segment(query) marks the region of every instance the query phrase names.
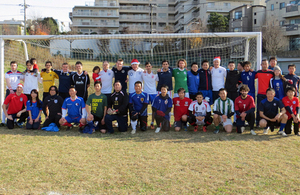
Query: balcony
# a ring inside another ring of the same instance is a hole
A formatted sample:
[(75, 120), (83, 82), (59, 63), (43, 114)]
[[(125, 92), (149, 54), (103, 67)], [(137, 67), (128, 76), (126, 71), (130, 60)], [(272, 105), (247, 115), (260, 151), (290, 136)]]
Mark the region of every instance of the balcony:
[(299, 7), (299, 5), (290, 5), (286, 7), (286, 11), (287, 12), (283, 13), (283, 17), (286, 18), (300, 16), (300, 10), (298, 9)]
[(150, 0), (119, 0), (120, 5), (121, 3), (128, 4), (145, 4), (149, 5), (149, 3), (156, 2), (156, 0), (148, 1)]
[(285, 35), (287, 36), (300, 35), (300, 29), (298, 25), (299, 24), (289, 24), (287, 25), (286, 26), (286, 30)]
[[(150, 11), (150, 7), (148, 6), (121, 6), (119, 10), (119, 12), (126, 13), (124, 12), (129, 13), (149, 13)], [(157, 10), (156, 9), (154, 6), (153, 11)]]
[(90, 8), (88, 9), (95, 8), (101, 8), (99, 7), (103, 8), (101, 7), (108, 8), (119, 8), (119, 3), (117, 2), (113, 2), (107, 1), (109, 2), (101, 2), (97, 3), (93, 2), (86, 2), (84, 6), (74, 6), (77, 8)]
[(117, 22), (104, 22), (97, 21), (93, 22), (75, 22), (71, 25), (74, 27), (82, 27), (80, 28), (84, 27), (97, 28), (106, 27), (117, 28), (119, 27), (119, 23)]
[(76, 12), (72, 12), (74, 13), (70, 13), (74, 15), (69, 17), (73, 17), (74, 19), (74, 17), (87, 18), (96, 17), (111, 18), (118, 18), (119, 16), (119, 14), (105, 13), (94, 12), (90, 13)]
[[(119, 17), (120, 22), (126, 22), (124, 21), (133, 22), (150, 22), (150, 18), (151, 19), (149, 15), (147, 16), (139, 17), (141, 16), (134, 15), (128, 16), (130, 15), (125, 16), (127, 15), (120, 15), (120, 19)], [(153, 19), (155, 18), (154, 16)]]
[(186, 21), (185, 19), (184, 24), (189, 24), (193, 19), (197, 19), (200, 15), (200, 12), (196, 12), (192, 13), (191, 17), (189, 17)]
[(124, 24), (120, 24), (119, 30), (121, 30), (119, 31), (123, 30), (124, 27), (128, 27), (130, 31), (145, 31), (149, 32), (150, 30), (150, 25), (136, 25), (134, 24), (130, 25)]

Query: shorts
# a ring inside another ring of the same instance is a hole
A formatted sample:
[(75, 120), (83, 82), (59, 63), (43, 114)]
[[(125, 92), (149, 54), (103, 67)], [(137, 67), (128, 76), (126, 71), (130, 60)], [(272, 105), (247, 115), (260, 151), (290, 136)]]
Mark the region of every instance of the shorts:
[(174, 127), (178, 127), (182, 128), (184, 125), (185, 124), (186, 126), (187, 122), (188, 121), (184, 122), (180, 120), (181, 121), (175, 121), (174, 123)]
[(104, 117), (101, 118), (95, 115), (93, 115), (94, 117), (94, 122), (98, 122), (97, 123), (95, 130), (100, 130), (98, 129), (102, 130), (100, 129), (106, 129), (106, 125), (105, 124), (103, 125), (102, 126), (101, 122), (103, 118)]
[(222, 116), (219, 116), (221, 121), (220, 124), (222, 124), (224, 127), (228, 125), (232, 125), (232, 122), (230, 118), (227, 118), (225, 122), (224, 123), (221, 117)]
[(205, 125), (205, 117), (204, 119), (200, 121), (196, 119), (196, 124), (199, 125)]
[[(179, 97), (178, 93), (174, 93), (174, 94), (173, 98), (178, 97)], [(185, 93), (185, 97), (189, 98), (189, 93), (187, 93), (189, 92)]]
[(154, 99), (155, 99), (156, 96), (157, 98), (157, 94), (148, 94), (148, 99), (150, 104), (152, 104)]
[(66, 119), (68, 123), (80, 123), (81, 116), (70, 118), (72, 117), (66, 116), (65, 119)]

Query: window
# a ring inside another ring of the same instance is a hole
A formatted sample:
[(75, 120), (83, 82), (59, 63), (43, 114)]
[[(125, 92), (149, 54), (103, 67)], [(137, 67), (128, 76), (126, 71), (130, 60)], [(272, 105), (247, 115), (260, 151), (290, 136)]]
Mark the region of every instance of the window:
[(234, 28), (234, 30), (232, 31), (237, 32), (241, 32), (241, 28)]
[(290, 1), (290, 4), (296, 4), (296, 1)]
[(256, 15), (256, 12), (254, 12), (254, 15)]
[(210, 8), (212, 8), (216, 5), (215, 4), (214, 2), (210, 2), (206, 5)]
[(280, 21), (279, 24), (280, 26), (284, 26), (285, 22), (286, 21)]
[(271, 11), (274, 11), (274, 4), (271, 4)]
[(158, 17), (162, 18), (166, 18), (167, 17), (167, 13), (158, 13)]
[(235, 19), (241, 19), (242, 17), (242, 11), (239, 11), (235, 12)]
[(256, 19), (254, 19), (254, 24), (256, 24)]
[(158, 26), (161, 27), (166, 27), (166, 23), (158, 23)]
[(231, 4), (229, 3), (224, 3), (224, 7), (230, 8)]
[(283, 3), (280, 3), (280, 9), (284, 8), (285, 6), (285, 2), (281, 2)]
[(300, 24), (300, 18), (298, 19), (292, 19), (290, 20), (290, 24)]

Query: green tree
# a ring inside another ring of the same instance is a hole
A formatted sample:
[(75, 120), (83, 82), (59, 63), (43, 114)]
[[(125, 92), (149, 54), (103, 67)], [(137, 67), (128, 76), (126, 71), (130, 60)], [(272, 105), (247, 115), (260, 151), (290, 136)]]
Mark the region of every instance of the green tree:
[(209, 31), (214, 32), (228, 32), (229, 28), (229, 15), (225, 16), (221, 14), (214, 12), (212, 12), (209, 17), (207, 26), (209, 30)]

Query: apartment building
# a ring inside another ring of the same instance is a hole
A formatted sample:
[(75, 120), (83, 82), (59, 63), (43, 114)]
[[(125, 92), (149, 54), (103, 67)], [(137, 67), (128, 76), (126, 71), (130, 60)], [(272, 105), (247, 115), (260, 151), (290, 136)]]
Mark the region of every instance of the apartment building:
[(300, 1), (298, 0), (291, 0), (293, 1), (287, 0), (267, 0), (266, 3), (267, 14), (266, 15), (267, 20), (272, 19), (270, 18), (275, 18), (275, 22), (277, 22), (277, 24), (281, 26), (285, 36), (287, 36), (289, 41), (289, 50), (300, 50), (300, 27), (299, 29), (300, 21)]
[(25, 22), (12, 19), (13, 20), (8, 20), (0, 21), (0, 35), (24, 35), (24, 23)]
[(229, 29), (230, 32), (257, 32), (261, 31), (261, 27), (264, 25), (266, 17), (266, 6), (260, 5), (243, 5), (230, 10)]

